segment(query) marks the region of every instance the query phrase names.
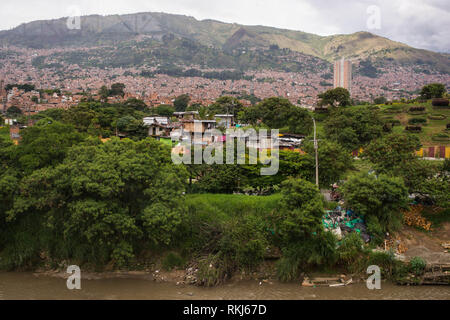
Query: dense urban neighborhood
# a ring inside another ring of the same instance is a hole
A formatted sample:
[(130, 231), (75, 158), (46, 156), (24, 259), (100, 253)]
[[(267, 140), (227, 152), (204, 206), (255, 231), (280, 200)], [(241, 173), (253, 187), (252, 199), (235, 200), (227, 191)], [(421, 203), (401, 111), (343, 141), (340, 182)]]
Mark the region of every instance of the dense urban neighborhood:
[[(3, 271), (26, 271), (38, 276), (60, 277), (71, 266), (80, 267), (94, 278), (109, 275), (135, 275), (161, 283), (170, 282), (178, 287), (217, 287), (235, 281), (255, 281), (259, 287), (292, 282), (302, 288), (364, 286), (368, 267), (377, 266), (383, 279), (394, 285), (450, 286), (450, 75), (444, 64), (450, 56), (406, 47), (364, 32), (341, 38), (319, 38), (322, 47), (330, 40), (337, 56), (322, 54), (313, 46), (304, 52), (281, 46), (280, 31), (268, 30), (224, 24), (228, 38), (198, 39), (193, 36), (161, 31), (139, 34), (131, 39), (105, 33), (53, 38), (16, 37), (16, 29), (0, 33), (0, 279)], [(360, 55), (337, 55), (362, 41), (376, 41), (376, 46)], [(285, 42), (306, 41), (314, 36), (294, 36)], [(214, 43), (223, 41), (220, 50)]]

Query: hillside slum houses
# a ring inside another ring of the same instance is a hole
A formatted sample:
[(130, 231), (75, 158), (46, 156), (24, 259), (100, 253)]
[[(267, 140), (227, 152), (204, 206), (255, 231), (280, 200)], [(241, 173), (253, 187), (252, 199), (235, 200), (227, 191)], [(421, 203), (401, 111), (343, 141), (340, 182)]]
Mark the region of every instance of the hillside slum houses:
[[(243, 130), (241, 125), (237, 125), (234, 120), (234, 115), (220, 114), (214, 116), (214, 120), (204, 119), (199, 119), (199, 113), (195, 111), (187, 112), (174, 112), (174, 121), (168, 117), (156, 116), (147, 117), (143, 119), (144, 124), (148, 129), (148, 135), (159, 140), (168, 140), (172, 141), (174, 145), (179, 145), (184, 142), (188, 142), (192, 145), (199, 145), (206, 146), (218, 143), (226, 143), (227, 137), (225, 130), (229, 129), (235, 129), (234, 139), (245, 144), (249, 148), (253, 148), (261, 150), (272, 149), (274, 141), (269, 130), (266, 137), (262, 137), (253, 130)], [(293, 134), (281, 134), (276, 137), (276, 142), (281, 150), (289, 150), (301, 152), (300, 146), (305, 136)], [(180, 148), (180, 153), (184, 153), (186, 149)]]
[(72, 95), (68, 95), (53, 93), (40, 92), (35, 90), (27, 91), (13, 87), (11, 90), (3, 92), (1, 96), (2, 104), (2, 112), (5, 113), (9, 108), (14, 106), (19, 108), (24, 115), (31, 115), (48, 109), (57, 108), (67, 109), (80, 103), (85, 96), (79, 94)]

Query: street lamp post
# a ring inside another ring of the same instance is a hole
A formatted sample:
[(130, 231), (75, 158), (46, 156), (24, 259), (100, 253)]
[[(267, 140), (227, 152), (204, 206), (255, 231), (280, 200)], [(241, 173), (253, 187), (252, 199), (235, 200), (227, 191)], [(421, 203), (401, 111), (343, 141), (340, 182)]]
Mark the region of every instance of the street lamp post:
[(316, 122), (313, 116), (314, 130), (314, 146), (315, 152), (316, 170), (316, 184), (318, 188), (319, 186), (319, 175), (318, 158), (318, 145), (316, 129)]

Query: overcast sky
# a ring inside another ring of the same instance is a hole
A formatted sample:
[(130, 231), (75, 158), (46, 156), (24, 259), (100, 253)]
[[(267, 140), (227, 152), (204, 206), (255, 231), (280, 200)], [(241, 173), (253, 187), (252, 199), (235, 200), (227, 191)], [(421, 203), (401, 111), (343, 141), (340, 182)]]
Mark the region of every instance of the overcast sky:
[(96, 14), (119, 14), (152, 11), (190, 15), (198, 19), (212, 19), (250, 25), (264, 25), (303, 31), (323, 35), (368, 31), (398, 41), (406, 43), (414, 47), (443, 52), (450, 52), (450, 0), (0, 0), (0, 30), (8, 29), (28, 21), (65, 17), (73, 14), (75, 6), (83, 15)]

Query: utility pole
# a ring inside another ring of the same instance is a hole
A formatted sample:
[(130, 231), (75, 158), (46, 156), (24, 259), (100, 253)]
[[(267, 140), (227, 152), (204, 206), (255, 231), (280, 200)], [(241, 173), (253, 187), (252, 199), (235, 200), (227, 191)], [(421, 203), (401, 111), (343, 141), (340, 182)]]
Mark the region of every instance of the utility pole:
[(316, 170), (316, 184), (318, 188), (319, 186), (319, 175), (318, 158), (318, 145), (316, 129), (316, 122), (313, 116), (314, 130), (314, 146), (315, 152)]

